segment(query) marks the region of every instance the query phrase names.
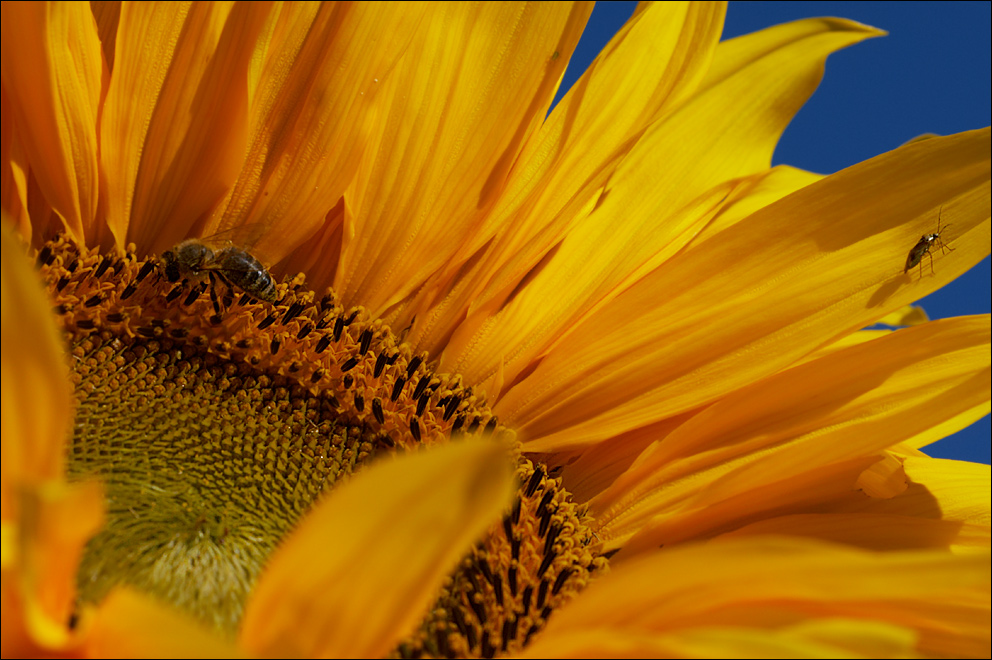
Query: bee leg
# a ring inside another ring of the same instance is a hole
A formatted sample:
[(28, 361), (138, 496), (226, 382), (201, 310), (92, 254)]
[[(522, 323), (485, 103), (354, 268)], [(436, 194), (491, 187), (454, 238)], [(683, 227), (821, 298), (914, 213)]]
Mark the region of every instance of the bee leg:
[(228, 286), (223, 297), (222, 301), (224, 309), (229, 309), (233, 304), (233, 299), (234, 297), (233, 290)]
[(180, 283), (175, 285), (166, 296), (166, 301), (171, 302), (175, 300), (181, 296), (183, 292), (184, 288), (186, 284), (186, 280), (184, 280)]
[(200, 283), (193, 287), (183, 302), (183, 305), (187, 306), (192, 305), (205, 290), (205, 283)]
[(216, 292), (217, 286), (217, 281), (216, 277), (212, 271), (208, 271), (210, 283), (209, 287), (211, 300), (215, 312), (215, 316), (219, 318), (221, 314), (221, 306)]

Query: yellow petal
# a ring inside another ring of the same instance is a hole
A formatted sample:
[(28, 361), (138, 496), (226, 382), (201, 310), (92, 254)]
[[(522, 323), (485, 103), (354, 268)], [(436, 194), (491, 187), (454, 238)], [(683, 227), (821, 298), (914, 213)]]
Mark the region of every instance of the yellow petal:
[(850, 334), (843, 336), (832, 342), (819, 348), (801, 359), (796, 363), (796, 367), (800, 364), (824, 357), (837, 351), (883, 337), (891, 333), (891, 330), (859, 330)]
[(496, 444), (462, 442), (383, 462), (334, 490), (302, 523), (275, 553), (253, 593), (245, 612), (241, 640), (252, 652), (265, 655), (367, 657), (383, 655), (416, 626), (446, 575), (469, 547), (509, 504), (513, 484), (504, 448)]
[(432, 299), (419, 300), (405, 312), (404, 319), (419, 315), (412, 337), (433, 352), (439, 352), (453, 327), (461, 322), (466, 310), (484, 308), (494, 299), (498, 304), (584, 214), (583, 207), (602, 193), (603, 185), (647, 127), (680, 106), (702, 80), (722, 29), (725, 4), (668, 2), (641, 5), (542, 125), (539, 133), (520, 156), (497, 205), (474, 234), (466, 237), (457, 266), (492, 239), (492, 245), (468, 276), (452, 281), (453, 268), (437, 277), (439, 289), (448, 293), (428, 317), (423, 306), (434, 303)]
[(907, 305), (907, 306), (893, 312), (878, 320), (878, 323), (894, 326), (909, 326), (916, 325), (927, 322), (929, 318), (925, 311), (922, 307), (915, 305)]
[[(66, 626), (74, 599), (74, 576), (82, 546), (102, 523), (103, 493), (94, 483), (68, 486), (64, 483), (65, 442), (72, 417), (72, 404), (61, 334), (56, 327), (46, 294), (42, 291), (37, 274), (23, 252), (24, 246), (11, 234), (5, 219), (2, 228), (2, 415), (2, 465), (0, 491), (2, 495), (4, 632), (5, 656), (8, 644), (34, 644), (47, 649), (61, 649), (71, 642)], [(23, 646), (15, 655), (29, 653)]]
[(65, 350), (61, 333), (56, 326), (47, 295), (42, 290), (37, 272), (24, 254), (25, 246), (13, 236), (4, 219), (2, 231), (2, 381), (6, 386), (2, 388), (3, 488), (3, 519), (8, 520), (13, 513), (8, 507), (9, 489), (27, 485), (37, 485), (63, 476), (65, 444), (73, 414)]
[(992, 401), (977, 401), (973, 407), (963, 410), (939, 424), (922, 430), (919, 434), (904, 441), (905, 446), (915, 448), (923, 448), (937, 441), (948, 437), (970, 426), (992, 412)]
[(9, 108), (32, 175), (51, 208), (62, 218), (65, 230), (79, 243), (95, 235), (100, 185), (98, 163), (97, 120), (102, 91), (103, 59), (95, 24), (88, 3), (32, 3), (4, 3), (2, 10), (2, 70), (6, 112)]
[(756, 627), (702, 626), (688, 630), (645, 633), (607, 628), (544, 633), (519, 656), (529, 658), (553, 657), (558, 658), (706, 657), (749, 658), (826, 658), (902, 657), (914, 655), (916, 636), (910, 630), (889, 624), (853, 619), (829, 618), (771, 630)]
[(824, 176), (789, 166), (778, 165), (745, 180), (733, 189), (727, 201), (720, 209), (719, 213), (708, 223), (694, 240), (697, 245), (712, 236), (716, 235), (759, 210), (815, 182), (822, 180)]
[(875, 341), (851, 347), (791, 369), (743, 389), (718, 402), (648, 449), (634, 466), (592, 502), (602, 536), (616, 546), (636, 530), (638, 536), (624, 544), (627, 554), (665, 542), (669, 543), (758, 517), (763, 512), (784, 512), (825, 498), (811, 486), (832, 473), (834, 489), (852, 489), (857, 461), (874, 462), (876, 454), (989, 398), (990, 329), (988, 316), (948, 319), (892, 333)]
[[(739, 179), (765, 172), (770, 165), (772, 151), (788, 121), (816, 87), (828, 54), (878, 33), (848, 22), (815, 22), (822, 31), (808, 34), (803, 21), (794, 28), (803, 37), (791, 40), (699, 94), (661, 120), (650, 126), (617, 166), (594, 209), (589, 209), (540, 270), (481, 333), (472, 318), (452, 336), (442, 362), (444, 368), (463, 373), (469, 381), (484, 383), (492, 374), (498, 361), (506, 359), (506, 378), (512, 382), (575, 325), (684, 248), (730, 199)], [(491, 310), (485, 308), (478, 313), (488, 319)]]
[(721, 538), (734, 538), (751, 535), (787, 535), (855, 546), (869, 550), (948, 549), (957, 552), (987, 552), (992, 538), (989, 526), (952, 520), (933, 519), (870, 513), (812, 513), (776, 517), (748, 525), (726, 535)]
[(901, 461), (907, 487), (894, 497), (864, 497), (862, 493), (851, 493), (842, 500), (832, 504), (831, 509), (843, 512), (856, 512), (946, 520), (988, 528), (992, 522), (992, 467), (983, 464), (926, 457), (908, 457)]
[[(705, 404), (728, 391), (780, 369), (823, 344), (903, 306), (964, 272), (989, 252), (990, 236), (988, 128), (968, 133), (914, 143), (855, 166), (799, 190), (666, 263), (599, 310), (549, 352), (532, 372), (495, 405), (497, 414), (521, 428), (530, 449), (552, 450), (566, 445), (587, 444)], [(937, 255), (936, 275), (923, 278), (903, 273), (906, 254), (926, 227), (935, 227), (937, 212), (943, 203), (943, 217), (959, 223), (947, 244), (956, 251)]]
[[(4, 521), (4, 599), (11, 601), (11, 609), (4, 609), (5, 646), (9, 630), (20, 644), (30, 644), (52, 651), (65, 651), (78, 643), (68, 626), (76, 601), (75, 579), (84, 545), (103, 525), (104, 491), (96, 482), (70, 484), (51, 482), (33, 489), (24, 489), (18, 494), (19, 519), (11, 523)], [(38, 650), (23, 648), (12, 655), (39, 654)], [(7, 613), (12, 614), (14, 625), (7, 620)], [(24, 630), (10, 630), (22, 626)]]
[(212, 658), (245, 657), (245, 653), (216, 634), (171, 608), (160, 604), (148, 597), (132, 590), (119, 588), (111, 592), (83, 625), (89, 657), (124, 658), (156, 657), (161, 658)]
[[(363, 152), (369, 148), (370, 126), (379, 113), (383, 83), (396, 74), (394, 70), (422, 21), (424, 8), (419, 2), (398, 3), (296, 3), (276, 6), (256, 54), (248, 81), (250, 94), (248, 148), (237, 182), (209, 222), (223, 230), (241, 224), (264, 226), (265, 256), (274, 264), (316, 234), (358, 173)], [(307, 278), (316, 291), (328, 283), (322, 270)], [(340, 232), (339, 225), (329, 228)]]
[(248, 68), (258, 35), (268, 16), (267, 3), (228, 3), (184, 4), (124, 3), (121, 8), (115, 62), (102, 119), (102, 156), (109, 194), (108, 221), (119, 248), (133, 240), (142, 251), (161, 251), (180, 240), (219, 203), (231, 186), (241, 168), (247, 141)]
[(580, 453), (577, 459), (571, 460), (571, 456), (550, 455), (549, 464), (564, 465), (562, 472), (563, 483), (577, 501), (589, 501), (606, 489), (624, 472), (628, 469), (649, 445), (662, 442), (665, 438), (699, 411), (694, 411), (624, 433), (597, 444)]
[[(781, 632), (795, 634), (805, 631), (795, 642), (836, 644), (852, 653), (885, 647), (886, 639), (897, 648), (900, 637), (895, 630), (872, 629), (871, 623), (895, 626), (917, 636), (916, 653), (980, 656), (988, 643), (989, 590), (990, 573), (988, 552), (965, 556), (935, 551), (873, 553), (825, 544), (780, 537), (752, 537), (662, 550), (618, 567), (553, 616), (533, 648), (542, 642), (549, 645), (574, 634), (609, 631), (643, 635), (654, 633), (663, 643), (672, 635), (672, 643), (693, 638), (705, 649), (709, 631), (724, 629), (727, 643), (751, 628), (753, 641), (760, 641), (762, 631), (774, 637)], [(850, 644), (842, 643), (844, 627), (852, 637)]]
[(355, 209), (355, 233), (345, 239), (335, 288), (347, 304), (364, 304), (376, 317), (420, 287), (427, 278), (456, 254), (468, 237), (473, 235), (503, 190), (509, 172), (525, 144), (544, 119), (567, 60), (591, 11), (591, 5), (563, 3), (443, 3), (437, 4), (415, 35), (408, 51), (385, 85), (382, 110), (363, 167), (349, 198)]

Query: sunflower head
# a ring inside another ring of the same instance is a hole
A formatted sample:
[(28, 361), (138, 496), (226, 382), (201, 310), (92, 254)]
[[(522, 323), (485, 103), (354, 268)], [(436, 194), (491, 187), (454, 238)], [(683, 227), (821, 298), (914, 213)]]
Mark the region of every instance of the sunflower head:
[[(988, 473), (928, 460), (918, 448), (988, 410), (989, 319), (954, 319), (886, 332), (860, 330), (882, 319), (914, 319), (907, 306), (989, 254), (989, 129), (920, 140), (829, 177), (770, 163), (776, 140), (817, 85), (828, 54), (881, 32), (840, 18), (799, 21), (721, 43), (723, 4), (662, 3), (640, 7), (573, 89), (551, 110), (552, 99), (592, 8), (586, 4), (127, 3), (5, 3), (3, 7), (3, 544), (4, 654), (175, 655), (206, 654), (487, 657), (499, 654), (656, 655), (888, 655), (972, 653), (988, 640), (988, 500), (961, 499), (960, 482), (989, 482)], [(911, 277), (926, 259), (931, 277)]]

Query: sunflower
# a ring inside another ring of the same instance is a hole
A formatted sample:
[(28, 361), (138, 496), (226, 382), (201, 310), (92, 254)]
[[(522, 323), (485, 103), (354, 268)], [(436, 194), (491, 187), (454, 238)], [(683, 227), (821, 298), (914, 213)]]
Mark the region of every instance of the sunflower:
[[(828, 177), (769, 163), (778, 136), (817, 85), (828, 54), (881, 32), (840, 18), (803, 20), (720, 43), (724, 6), (710, 3), (642, 5), (550, 115), (547, 111), (591, 8), (585, 4), (8, 3), (3, 5), (3, 655), (556, 655), (984, 655), (989, 652), (989, 466), (927, 458), (919, 449), (989, 412), (990, 317), (918, 322), (909, 303), (960, 275), (990, 252), (990, 129), (916, 141)], [(920, 237), (939, 231), (914, 264), (905, 263)], [(881, 320), (909, 327), (890, 332), (861, 330)]]

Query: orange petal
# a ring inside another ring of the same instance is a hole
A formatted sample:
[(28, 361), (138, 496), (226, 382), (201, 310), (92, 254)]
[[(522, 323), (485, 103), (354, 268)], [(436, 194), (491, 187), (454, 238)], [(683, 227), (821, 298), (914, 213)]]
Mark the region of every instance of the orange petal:
[(760, 627), (748, 628), (741, 626), (701, 626), (694, 629), (648, 633), (603, 628), (547, 633), (528, 646), (520, 656), (526, 658), (628, 658), (639, 657), (808, 658), (912, 657), (916, 635), (910, 630), (889, 624), (853, 619), (832, 618), (768, 630)]
[(267, 3), (209, 3), (191, 6), (186, 4), (127, 3), (121, 6), (115, 61), (102, 120), (102, 157), (109, 191), (108, 220), (119, 247), (133, 240), (142, 252), (162, 250), (179, 241), (221, 201), (234, 182), (242, 166), (247, 136), (248, 68), (255, 51), (256, 39), (269, 15)]
[(560, 459), (552, 458), (548, 464), (564, 465), (562, 472), (562, 482), (577, 501), (589, 501), (604, 491), (623, 473), (628, 469), (649, 445), (660, 442), (699, 411), (694, 411), (624, 433), (597, 444), (581, 452), (578, 458), (570, 460), (570, 455)]
[[(519, 157), (497, 205), (463, 245), (458, 260), (436, 279), (439, 291), (449, 292), (443, 301), (419, 300), (406, 311), (402, 319), (420, 315), (413, 336), (432, 352), (440, 352), (444, 341), (470, 308), (475, 312), (500, 302), (586, 212), (584, 207), (600, 196), (605, 183), (645, 129), (680, 106), (702, 80), (722, 30), (725, 4), (668, 2), (642, 5), (546, 119), (535, 137)], [(489, 242), (493, 242), (470, 275), (451, 281), (461, 264)], [(438, 308), (426, 315), (425, 305), (439, 303)]]
[(510, 503), (512, 480), (504, 448), (496, 444), (461, 442), (383, 461), (329, 494), (275, 553), (253, 592), (243, 620), (241, 640), (248, 649), (262, 655), (297, 656), (373, 657), (382, 656), (417, 625), (447, 574), (472, 544)]
[(924, 309), (917, 305), (907, 305), (878, 320), (878, 323), (894, 326), (909, 326), (918, 325), (926, 322), (930, 320)]
[(925, 457), (909, 457), (900, 460), (905, 487), (895, 496), (885, 497), (865, 497), (863, 493), (853, 492), (842, 500), (831, 504), (832, 511), (867, 513), (946, 520), (971, 525), (989, 527), (992, 507), (992, 469), (987, 465), (975, 463)]
[[(248, 81), (250, 105), (248, 147), (237, 183), (209, 222), (223, 230), (240, 224), (261, 225), (264, 229), (264, 256), (274, 264), (316, 234), (357, 174), (363, 152), (369, 148), (370, 125), (377, 115), (384, 82), (395, 75), (394, 67), (420, 26), (425, 8), (421, 3), (296, 3), (277, 6), (258, 49)], [(309, 284), (318, 290), (327, 282), (311, 279)]]
[(3, 519), (7, 520), (15, 514), (8, 506), (9, 489), (29, 485), (36, 485), (63, 477), (65, 445), (73, 415), (70, 384), (62, 335), (56, 326), (47, 294), (42, 290), (38, 275), (24, 253), (25, 247), (10, 231), (5, 218), (2, 227), (2, 380), (7, 386), (2, 388), (3, 488)]
[(0, 155), (0, 206), (4, 213), (4, 220), (9, 222), (11, 227), (27, 241), (35, 239), (33, 223), (24, 200), (28, 199), (27, 191), (28, 167), (21, 142), (13, 129), (12, 111), (7, 96), (6, 87), (2, 87), (0, 101), (2, 108), (0, 112), (0, 131), (2, 131), (2, 153)]
[(125, 658), (155, 657), (164, 658), (213, 658), (246, 657), (245, 653), (235, 646), (193, 620), (137, 592), (119, 587), (111, 592), (83, 623), (88, 657)]
[(13, 114), (14, 129), (23, 148), (30, 171), (48, 202), (63, 220), (65, 229), (78, 243), (95, 236), (100, 183), (98, 162), (97, 121), (102, 92), (103, 58), (97, 31), (88, 3), (32, 3), (4, 3), (2, 7), (2, 72), (6, 106)]
[[(859, 657), (898, 647), (915, 638), (916, 654), (980, 656), (988, 644), (989, 588), (989, 554), (959, 555), (935, 551), (873, 553), (820, 543), (780, 537), (752, 537), (662, 550), (618, 567), (557, 613), (528, 652), (553, 649), (564, 638), (598, 631), (657, 637), (659, 642), (676, 644), (687, 655), (748, 655), (749, 642), (733, 652), (733, 639), (760, 641), (765, 634), (773, 638), (764, 643), (771, 647), (778, 635), (794, 636), (794, 643), (805, 641), (808, 656), (834, 645)], [(888, 626), (904, 630), (908, 638)], [(851, 638), (844, 644), (844, 629)]]
[(8, 643), (28, 645), (12, 654), (17, 655), (40, 652), (28, 648), (63, 649), (71, 643), (67, 625), (75, 594), (74, 576), (83, 545), (102, 523), (103, 501), (101, 489), (93, 484), (64, 484), (65, 443), (72, 418), (70, 386), (62, 340), (34, 268), (23, 253), (24, 246), (11, 234), (5, 217), (2, 232), (2, 381), (2, 480), (4, 639), (6, 657)]
[(789, 512), (824, 498), (810, 486), (839, 470), (834, 488), (850, 490), (857, 472), (849, 473), (858, 461), (874, 462), (878, 452), (989, 398), (990, 329), (988, 316), (949, 319), (895, 332), (874, 341), (844, 349), (776, 375), (737, 392), (710, 407), (646, 451), (628, 471), (591, 503), (601, 528), (598, 534), (616, 545), (636, 531), (638, 536), (625, 544), (624, 553), (697, 536), (711, 530), (756, 519), (763, 512)]
[[(53, 482), (34, 489), (22, 489), (18, 502), (22, 516), (13, 524), (5, 524), (4, 561), (4, 597), (14, 604), (13, 619), (25, 630), (11, 631), (18, 642), (53, 651), (67, 651), (79, 643), (67, 625), (76, 604), (76, 586), (75, 579), (84, 545), (103, 524), (104, 497), (102, 487), (94, 482), (67, 485)], [(6, 616), (10, 610), (5, 608), (5, 645), (9, 625)], [(26, 655), (29, 649), (21, 649), (13, 655)], [(37, 648), (29, 654), (40, 653)]]
[(917, 549), (950, 549), (956, 552), (969, 551), (987, 552), (992, 540), (989, 526), (952, 520), (930, 519), (904, 516), (868, 513), (811, 513), (776, 517), (748, 525), (721, 537), (728, 538), (755, 535), (786, 535), (811, 538), (834, 543), (840, 543), (870, 550), (883, 551)]
[(484, 218), (499, 197), (523, 147), (543, 121), (561, 75), (592, 6), (587, 4), (553, 3), (484, 3), (480, 4), (436, 3), (382, 92), (383, 106), (362, 171), (348, 197), (355, 207), (354, 236), (346, 236), (335, 286), (346, 304), (365, 304), (375, 317), (408, 296), (457, 253), (470, 236), (476, 235)]
[[(494, 406), (501, 418), (518, 427), (529, 441), (525, 448), (544, 451), (589, 443), (704, 405), (731, 390), (779, 370), (822, 345), (903, 306), (963, 273), (989, 252), (989, 129), (982, 130), (911, 144), (806, 186), (666, 263), (591, 316), (544, 357), (540, 364)], [(933, 227), (941, 204), (945, 218), (953, 218), (958, 225), (946, 244), (956, 251), (937, 255), (936, 275), (923, 278), (902, 273), (907, 251), (927, 227)]]
[[(878, 33), (855, 23), (816, 21), (817, 30), (809, 30), (804, 21), (792, 28), (798, 35), (687, 101), (672, 113), (648, 127), (612, 171), (608, 185), (592, 208), (586, 208), (563, 242), (491, 323), (491, 309), (478, 310), (486, 320), (482, 333), (472, 318), (454, 334), (445, 351), (444, 367), (464, 374), (472, 382), (483, 383), (491, 376), (498, 361), (506, 359), (506, 377), (511, 383), (534, 363), (560, 338), (643, 276), (656, 269), (685, 247), (737, 192), (738, 179), (764, 173), (770, 165), (772, 151), (788, 121), (814, 90), (828, 54)], [(807, 185), (815, 177), (802, 177)]]

